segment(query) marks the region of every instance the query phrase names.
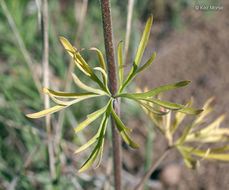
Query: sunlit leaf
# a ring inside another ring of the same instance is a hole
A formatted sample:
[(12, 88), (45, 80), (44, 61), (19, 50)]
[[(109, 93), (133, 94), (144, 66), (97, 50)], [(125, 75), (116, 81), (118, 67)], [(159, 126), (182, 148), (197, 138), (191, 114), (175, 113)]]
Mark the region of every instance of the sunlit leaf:
[(82, 89), (86, 90), (86, 91), (102, 95), (106, 94), (107, 93), (99, 89), (97, 89), (90, 87), (87, 85), (81, 82), (77, 76), (73, 73), (72, 74), (73, 79), (77, 86), (78, 86)]
[(142, 101), (136, 98), (131, 94), (126, 94), (126, 93), (124, 94), (119, 94), (118, 97), (122, 97), (134, 100), (135, 101), (146, 108), (148, 110), (156, 114), (160, 115), (164, 115), (168, 113), (169, 112), (164, 112), (146, 103), (143, 102), (145, 101)]
[(102, 74), (103, 79), (106, 90), (106, 93), (107, 91), (110, 95), (110, 92), (108, 88), (108, 84), (107, 80), (108, 82), (107, 78), (107, 74), (103, 68), (99, 67), (95, 67), (94, 70), (100, 71)]
[(191, 169), (197, 169), (199, 167), (200, 163), (200, 162), (192, 157), (191, 156), (191, 152), (187, 152), (183, 151), (183, 149), (179, 147), (180, 148), (178, 148), (184, 159), (184, 161), (187, 167)]
[(141, 40), (138, 47), (135, 59), (135, 61), (134, 61), (137, 66), (139, 66), (140, 62), (142, 57), (147, 43), (150, 33), (152, 23), (153, 19), (153, 18), (152, 14), (148, 19), (145, 26), (141, 39)]
[(113, 118), (116, 124), (117, 128), (121, 135), (123, 139), (130, 147), (134, 148), (138, 148), (139, 146), (129, 137), (125, 131), (127, 128), (128, 130), (128, 128), (124, 126), (124, 125), (116, 114), (112, 108), (111, 113)]
[(66, 107), (65, 105), (57, 105), (55, 106), (41, 111), (34, 113), (25, 115), (28, 117), (31, 118), (39, 118), (45, 116), (49, 114), (54, 113)]
[(71, 93), (63, 92), (55, 91), (45, 88), (43, 88), (44, 93), (53, 95), (54, 96), (60, 98), (80, 98), (87, 97), (93, 95), (97, 95), (94, 93), (78, 93), (80, 94), (76, 93)]
[(95, 51), (96, 51), (96, 52), (98, 55), (100, 61), (100, 65), (104, 70), (105, 72), (106, 70), (106, 68), (103, 56), (100, 50), (96, 48), (92, 47), (94, 48), (90, 48), (90, 50)]
[(63, 37), (59, 37), (60, 40), (62, 44), (69, 54), (73, 57), (75, 52), (74, 48), (72, 46), (69, 41), (65, 38)]
[[(205, 157), (205, 159), (214, 159), (224, 161), (229, 161), (229, 154), (226, 153), (222, 154), (224, 153), (219, 154), (219, 153), (214, 153), (214, 150), (209, 152), (206, 156), (206, 150), (200, 150), (196, 149), (192, 150), (192, 148), (184, 146), (182, 146), (182, 148), (183, 150), (188, 152), (191, 151), (192, 151), (192, 154), (200, 157)], [(217, 152), (217, 150), (215, 151)]]
[(80, 173), (86, 170), (91, 167), (91, 166), (94, 162), (98, 156), (100, 152), (101, 146), (98, 144), (94, 149), (91, 154), (87, 160), (83, 165), (78, 171)]
[[(173, 123), (170, 129), (171, 133), (174, 133), (177, 128), (183, 120), (185, 118), (186, 114), (179, 112), (177, 112), (175, 116), (174, 122)], [(193, 99), (192, 97), (187, 105), (187, 107), (191, 107), (193, 103)]]
[(195, 109), (188, 107), (184, 107), (186, 108), (180, 109), (178, 111), (186, 114), (197, 115), (201, 113), (202, 112), (204, 111), (201, 109)]
[(119, 88), (120, 88), (123, 82), (123, 61), (122, 50), (123, 42), (121, 41), (118, 46), (117, 55), (118, 69), (119, 83)]
[(172, 84), (167, 85), (160, 87), (148, 92), (141, 93), (137, 93), (133, 94), (134, 97), (139, 98), (147, 98), (152, 97), (161, 93), (171, 90), (185, 86), (189, 84), (191, 82), (189, 81), (183, 81), (181, 82), (180, 82)]
[(177, 110), (184, 108), (184, 106), (182, 105), (177, 104), (173, 103), (160, 100), (153, 98), (141, 98), (141, 100), (145, 100), (146, 101), (151, 102), (158, 105), (168, 109)]
[(88, 142), (81, 146), (74, 152), (75, 154), (80, 152), (86, 149), (98, 140), (99, 134), (95, 134), (97, 135), (93, 136), (93, 138), (91, 138)]
[(137, 74), (138, 73), (142, 71), (148, 67), (154, 60), (156, 56), (156, 55), (155, 51), (150, 58), (142, 67), (137, 70)]
[(75, 128), (75, 133), (79, 132), (80, 131), (86, 127), (92, 122), (98, 118), (100, 116), (106, 111), (108, 106), (109, 106), (110, 102), (107, 104), (107, 105), (100, 109), (87, 116), (87, 119), (85, 120), (81, 123)]

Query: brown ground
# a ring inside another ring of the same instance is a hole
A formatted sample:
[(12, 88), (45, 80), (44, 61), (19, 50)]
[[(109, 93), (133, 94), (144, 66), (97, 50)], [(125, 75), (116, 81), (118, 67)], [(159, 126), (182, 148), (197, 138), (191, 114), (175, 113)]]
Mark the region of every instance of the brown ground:
[[(183, 16), (190, 24), (181, 31), (172, 32), (166, 38), (158, 40), (158, 36), (163, 32), (164, 28), (161, 24), (154, 23), (151, 35), (150, 48), (148, 46), (145, 58), (149, 57), (152, 51), (156, 49), (157, 55), (156, 61), (151, 65), (149, 69), (139, 76), (135, 81), (138, 86), (148, 86), (152, 89), (161, 85), (184, 80), (191, 80), (192, 82), (189, 86), (166, 94), (165, 98), (172, 101), (181, 103), (188, 100), (192, 95), (195, 100), (194, 107), (200, 108), (207, 99), (214, 95), (216, 98), (216, 108), (212, 119), (216, 118), (221, 113), (229, 113), (229, 75), (228, 77), (229, 68), (229, 2), (225, 2), (223, 11), (214, 12), (214, 16), (210, 18), (206, 19), (201, 11), (191, 10)], [(229, 163), (218, 163), (206, 161), (202, 162), (200, 168), (194, 171), (186, 168), (183, 162), (180, 162), (181, 156), (177, 153), (173, 153), (164, 161), (163, 165), (171, 163), (178, 163), (181, 168), (182, 175), (179, 184), (173, 189), (184, 190), (225, 190), (229, 189)], [(135, 172), (136, 176), (142, 176), (143, 173), (145, 152), (143, 147), (142, 149), (128, 153), (124, 152), (124, 161), (130, 171)], [(142, 127), (141, 130), (137, 129), (143, 123), (137, 119), (128, 124), (134, 127), (135, 129), (131, 136), (136, 137), (138, 143), (145, 148), (147, 130)], [(156, 160), (166, 145), (162, 137), (157, 133), (155, 137), (153, 160)], [(228, 116), (221, 126), (227, 127), (229, 122)], [(169, 189), (167, 188), (158, 188), (161, 189)]]

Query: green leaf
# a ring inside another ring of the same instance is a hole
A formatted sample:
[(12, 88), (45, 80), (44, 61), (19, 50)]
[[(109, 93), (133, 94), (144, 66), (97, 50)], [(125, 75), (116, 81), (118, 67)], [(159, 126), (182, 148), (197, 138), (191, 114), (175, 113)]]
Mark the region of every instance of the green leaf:
[(92, 122), (95, 120), (101, 115), (105, 112), (110, 104), (110, 100), (107, 105), (100, 109), (87, 116), (87, 119), (85, 120), (81, 123), (75, 128), (75, 133), (77, 133), (86, 127)]
[(185, 107), (182, 105), (177, 104), (173, 103), (160, 100), (153, 98), (142, 98), (140, 99), (146, 101), (151, 102), (158, 105), (168, 109), (177, 110), (179, 110)]
[(81, 88), (82, 89), (86, 90), (86, 91), (102, 95), (108, 94), (104, 91), (99, 89), (97, 89), (93, 88), (88, 86), (80, 81), (78, 77), (73, 73), (72, 74), (73, 79), (75, 83), (75, 84)]
[(206, 159), (214, 159), (224, 161), (229, 161), (229, 154), (223, 153), (225, 154), (220, 153), (222, 154), (213, 153), (218, 151), (221, 152), (221, 150), (216, 150), (218, 149), (211, 151), (210, 150), (208, 154), (206, 154), (206, 150), (204, 150), (194, 149), (194, 150), (190, 147), (182, 146), (182, 149), (185, 151), (189, 151), (187, 152), (191, 151), (193, 155), (199, 156), (200, 157), (204, 157)]
[(62, 44), (69, 54), (73, 57), (75, 52), (75, 50), (67, 39), (63, 37), (59, 37), (60, 40)]
[[(72, 47), (72, 46), (66, 38), (62, 37), (60, 37), (60, 40), (63, 45), (68, 52), (74, 59), (74, 61), (77, 66), (82, 72), (88, 76), (94, 81), (104, 90), (106, 90), (105, 87), (99, 79), (90, 68), (88, 65), (77, 50), (76, 48)], [(105, 62), (102, 62), (103, 66), (105, 69), (105, 64), (103, 64)]]
[(121, 40), (118, 45), (117, 55), (118, 67), (119, 84), (119, 89), (122, 85), (123, 81), (123, 69), (124, 71), (123, 66), (123, 62), (122, 49), (123, 43)]
[(55, 106), (44, 110), (31, 114), (27, 114), (26, 116), (30, 118), (39, 118), (45, 116), (49, 114), (54, 113), (66, 107), (65, 105), (57, 105)]
[(151, 91), (142, 93), (138, 93), (132, 94), (134, 97), (139, 98), (146, 98), (154, 96), (167, 91), (182, 87), (187, 85), (191, 82), (189, 81), (182, 81), (177, 83), (176, 83), (163, 86), (155, 89)]
[(139, 146), (129, 137), (125, 131), (125, 130), (129, 128), (125, 127), (121, 120), (119, 118), (114, 111), (112, 107), (111, 113), (114, 120), (116, 124), (117, 128), (119, 131), (123, 139), (127, 144), (133, 148), (138, 148)]
[(91, 166), (94, 162), (98, 156), (98, 155), (100, 152), (101, 146), (97, 145), (96, 146), (87, 160), (83, 165), (78, 171), (78, 173), (80, 173), (86, 170), (91, 167)]
[(152, 112), (158, 115), (164, 115), (168, 113), (169, 112), (164, 112), (158, 109), (157, 109), (154, 107), (148, 104), (144, 103), (145, 100), (142, 100), (142, 101), (136, 98), (134, 98), (136, 97), (132, 95), (134, 94), (128, 94), (124, 93), (126, 94), (120, 94), (116, 97), (122, 97), (131, 99), (135, 101), (139, 104), (141, 105), (151, 112)]
[(137, 74), (138, 73), (142, 71), (148, 67), (154, 60), (156, 56), (156, 55), (155, 51), (152, 56), (150, 58), (142, 67), (137, 70)]
[(97, 70), (101, 72), (102, 74), (103, 79), (106, 90), (106, 93), (107, 91), (110, 96), (111, 94), (108, 88), (108, 84), (107, 80), (108, 82), (107, 78), (107, 74), (103, 68), (99, 67), (95, 67), (94, 70)]
[(184, 108), (177, 111), (187, 114), (196, 115), (200, 114), (203, 110), (201, 109), (193, 109), (189, 107), (185, 107), (187, 108)]
[(101, 67), (105, 70), (103, 71), (107, 71), (106, 68), (103, 56), (100, 50), (96, 48), (92, 47), (94, 48), (90, 48), (90, 50), (95, 51), (96, 51), (96, 52), (98, 55), (100, 62)]
[(108, 118), (110, 114), (110, 109), (112, 101), (108, 101), (110, 102), (108, 103), (106, 113), (105, 113), (98, 132), (99, 136), (98, 138), (98, 142), (87, 161), (85, 162), (78, 172), (82, 172), (88, 169), (94, 162), (96, 158), (97, 158), (100, 154), (98, 162), (96, 166), (97, 167), (98, 167), (101, 161), (103, 148), (104, 138), (104, 136), (107, 124)]
[(135, 76), (137, 73), (137, 69), (139, 65), (143, 54), (149, 37), (150, 33), (150, 31), (153, 19), (153, 18), (152, 14), (148, 19), (146, 23), (145, 28), (142, 35), (140, 43), (139, 43), (135, 59), (133, 63), (133, 65), (124, 83), (120, 89), (119, 92), (122, 92), (125, 88)]
[(80, 98), (87, 97), (93, 95), (97, 95), (94, 93), (81, 93), (79, 94), (75, 93), (59, 92), (55, 91), (45, 88), (43, 88), (43, 92), (47, 94), (49, 94), (56, 97), (63, 98)]
[(135, 59), (135, 61), (134, 61), (137, 66), (139, 66), (140, 62), (146, 46), (150, 33), (152, 23), (153, 19), (153, 18), (152, 14), (148, 19), (146, 23), (145, 28), (142, 35), (141, 40), (138, 47)]
[(75, 152), (75, 154), (80, 152), (86, 149), (98, 140), (99, 134), (95, 134), (97, 135), (93, 136), (93, 138), (91, 138), (88, 142), (81, 146), (76, 150), (75, 150), (74, 154)]
[[(175, 116), (175, 119), (170, 129), (171, 133), (174, 133), (177, 128), (183, 120), (185, 118), (186, 114), (179, 112), (177, 112)], [(193, 103), (193, 98), (191, 98), (187, 105), (187, 107), (191, 107)]]

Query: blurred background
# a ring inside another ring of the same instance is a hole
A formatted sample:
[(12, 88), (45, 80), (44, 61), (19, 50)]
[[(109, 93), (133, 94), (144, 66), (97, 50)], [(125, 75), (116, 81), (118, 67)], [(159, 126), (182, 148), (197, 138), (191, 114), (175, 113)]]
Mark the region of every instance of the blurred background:
[[(74, 135), (74, 128), (77, 124), (85, 119), (86, 115), (103, 106), (103, 101), (90, 101), (79, 103), (68, 108), (62, 113), (56, 113), (51, 116), (51, 122), (54, 144), (55, 178), (50, 176), (48, 146), (44, 119), (29, 119), (24, 115), (44, 109), (43, 96), (37, 89), (37, 84), (42, 84), (43, 71), (42, 66), (42, 47), (41, 0), (0, 0), (0, 164), (0, 189), (49, 189), (53, 187), (59, 189), (75, 189), (84, 190), (108, 188), (113, 190), (112, 163), (110, 147), (111, 135), (108, 127), (107, 138), (101, 166), (97, 170), (91, 169), (84, 173), (77, 173), (77, 169), (81, 166), (89, 154), (89, 150), (74, 156), (74, 150), (88, 140), (96, 131), (96, 123), (78, 135)], [(126, 57), (126, 72), (130, 68), (147, 18), (150, 14), (154, 14), (154, 23), (152, 27), (151, 34), (143, 60), (147, 60), (154, 50), (157, 54), (156, 60), (145, 72), (140, 74), (129, 88), (130, 91), (135, 91), (136, 86), (143, 88), (147, 86), (151, 89), (167, 84), (184, 80), (191, 80), (192, 82), (189, 86), (166, 94), (164, 98), (178, 103), (187, 102), (191, 96), (195, 99), (194, 107), (200, 108), (207, 99), (212, 96), (216, 97), (216, 110), (210, 120), (215, 118), (220, 114), (229, 112), (229, 62), (229, 2), (221, 0), (179, 0), (175, 1), (163, 0), (117, 0), (111, 1), (115, 48), (120, 40), (126, 41), (126, 31), (130, 31), (128, 53)], [(50, 88), (55, 90), (76, 92), (78, 90), (67, 76), (71, 59), (59, 42), (59, 36), (64, 36), (78, 48), (85, 48), (82, 54), (89, 64), (94, 65), (98, 64), (97, 56), (88, 50), (91, 47), (96, 47), (104, 53), (103, 33), (99, 0), (62, 0), (54, 1), (48, 0), (49, 26), (48, 30), (49, 42), (49, 68)], [(126, 100), (122, 105), (121, 113), (124, 123), (129, 127), (134, 129), (131, 135), (140, 146), (140, 150), (132, 150), (123, 143), (123, 179), (124, 189), (131, 190), (144, 173), (164, 150), (166, 143), (162, 136), (154, 130), (148, 119), (137, 105)], [(203, 162), (200, 168), (194, 171), (186, 168), (178, 152), (173, 152), (162, 164), (151, 177), (145, 189), (213, 190), (227, 190), (229, 185), (229, 166), (225, 163)], [(133, 9), (130, 29), (126, 30), (127, 24), (128, 7)], [(176, 182), (166, 182), (163, 172), (169, 170), (166, 179), (172, 178), (174, 174), (177, 178)], [(89, 81), (75, 68), (74, 72), (86, 82)], [(229, 118), (223, 122), (224, 128), (228, 126)]]

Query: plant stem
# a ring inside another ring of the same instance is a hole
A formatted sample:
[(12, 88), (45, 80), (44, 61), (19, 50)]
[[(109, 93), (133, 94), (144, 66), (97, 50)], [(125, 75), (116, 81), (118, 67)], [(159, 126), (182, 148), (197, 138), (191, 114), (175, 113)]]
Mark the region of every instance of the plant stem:
[(163, 160), (167, 155), (169, 152), (170, 148), (167, 148), (155, 163), (151, 168), (145, 175), (138, 184), (135, 189), (136, 190), (140, 190), (142, 186), (143, 186), (145, 182), (151, 175)]
[[(48, 4), (47, 0), (43, 0), (42, 3), (42, 28), (41, 26), (42, 34), (42, 41), (43, 49), (42, 56), (43, 76), (43, 83), (44, 87), (49, 88), (49, 64), (48, 60), (49, 52), (48, 33)], [(56, 177), (55, 168), (55, 161), (53, 148), (52, 139), (51, 124), (50, 115), (47, 115), (45, 118), (46, 129), (48, 140), (48, 145), (49, 161), (50, 173), (53, 181)], [(45, 109), (48, 109), (50, 106), (49, 96), (48, 95), (44, 95), (44, 105)]]
[[(103, 24), (104, 38), (105, 47), (106, 51), (106, 56), (108, 68), (109, 86), (112, 96), (114, 96), (118, 89), (117, 88), (117, 80), (115, 63), (114, 52), (113, 37), (112, 32), (111, 13), (110, 4), (110, 0), (101, 0), (101, 8)], [(112, 134), (113, 154), (114, 171), (115, 183), (115, 188), (116, 190), (120, 190), (122, 189), (121, 176), (121, 168), (122, 170), (121, 163), (121, 141), (119, 133), (115, 125), (115, 123), (113, 119), (112, 120)], [(116, 99), (114, 102), (114, 110), (117, 115), (119, 115), (119, 101)]]

